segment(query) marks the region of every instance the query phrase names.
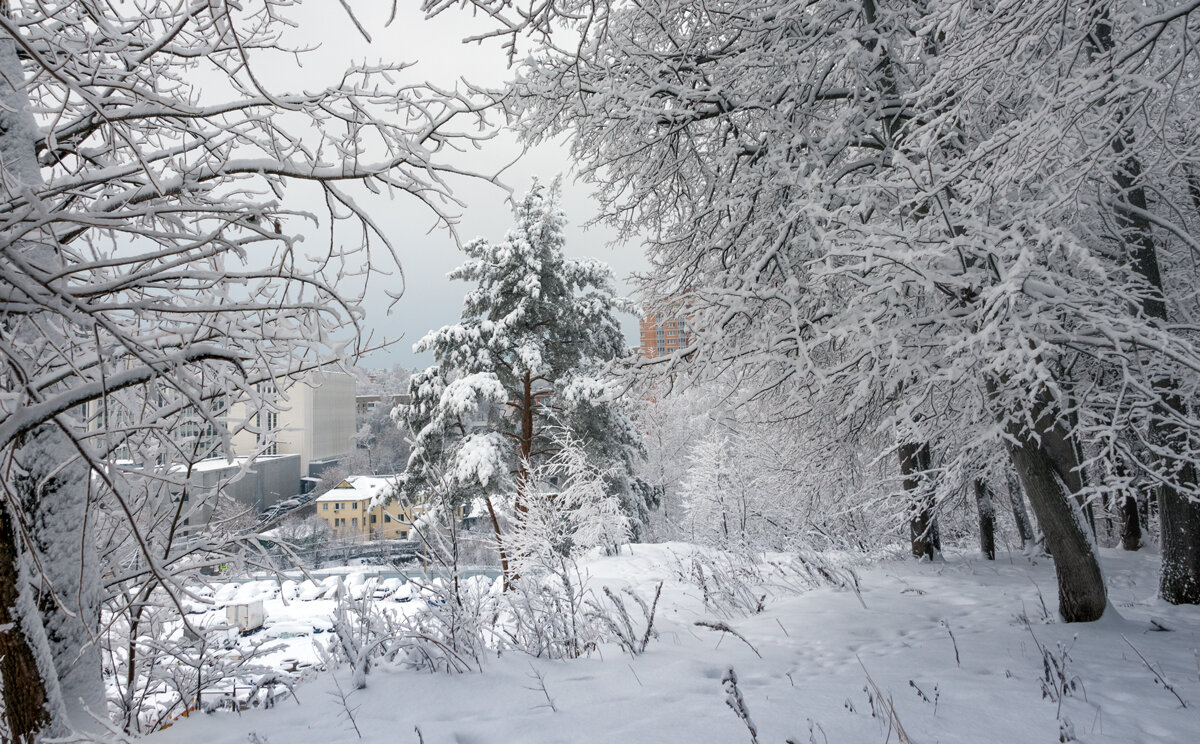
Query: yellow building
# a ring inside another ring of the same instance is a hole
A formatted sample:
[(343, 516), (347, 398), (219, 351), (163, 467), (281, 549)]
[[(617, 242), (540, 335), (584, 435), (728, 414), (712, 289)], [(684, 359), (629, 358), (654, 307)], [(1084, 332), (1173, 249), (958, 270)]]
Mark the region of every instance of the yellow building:
[(423, 506), (404, 505), (394, 500), (385, 506), (370, 507), (372, 503), (386, 498), (399, 479), (395, 476), (380, 477), (362, 476), (350, 476), (329, 491), (317, 498), (315, 502), (318, 515), (325, 520), (338, 538), (367, 540), (372, 539), (409, 539), (414, 519), (424, 512)]

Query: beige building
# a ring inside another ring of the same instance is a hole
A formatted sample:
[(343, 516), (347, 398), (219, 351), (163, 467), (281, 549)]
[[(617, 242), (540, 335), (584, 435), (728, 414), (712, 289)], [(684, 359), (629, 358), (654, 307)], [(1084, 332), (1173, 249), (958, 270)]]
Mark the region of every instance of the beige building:
[(302, 381), (293, 383), (283, 391), (276, 411), (268, 411), (255, 415), (248, 422), (244, 404), (236, 404), (230, 409), (229, 420), (231, 425), (246, 423), (248, 428), (236, 433), (232, 441), (236, 455), (248, 455), (254, 452), (271, 455), (299, 454), (302, 477), (318, 475), (322, 466), (338, 461), (353, 451), (352, 437), (355, 432), (355, 380), (351, 375), (327, 371), (312, 372)]
[(370, 506), (377, 500), (382, 501), (396, 485), (397, 476), (376, 477), (368, 476), (350, 476), (316, 499), (317, 514), (325, 520), (338, 538), (351, 539), (409, 539), (414, 519), (425, 510), (421, 507), (405, 506), (394, 500), (386, 506)]

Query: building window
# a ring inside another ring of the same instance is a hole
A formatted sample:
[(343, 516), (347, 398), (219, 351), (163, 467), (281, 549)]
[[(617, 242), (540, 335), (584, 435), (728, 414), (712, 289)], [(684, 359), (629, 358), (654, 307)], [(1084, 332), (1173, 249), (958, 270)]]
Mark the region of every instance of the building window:
[(376, 515), (372, 514), (371, 516), (370, 514), (370, 523), (374, 525), (377, 521), (377, 519)]
[(278, 426), (278, 413), (274, 411), (270, 411), (266, 413), (266, 427), (268, 439), (268, 443), (264, 453), (267, 455), (274, 455), (278, 454), (278, 445), (276, 433)]
[(323, 503), (322, 505), (322, 509), (327, 511), (329, 507), (329, 504), (327, 503)]
[(389, 514), (384, 514), (384, 522), (386, 523), (390, 523), (393, 521), (391, 515)]
[(358, 509), (359, 505), (357, 502), (354, 502), (352, 506), (353, 509), (356, 510)]
[(357, 517), (353, 518), (352, 517), (351, 526), (353, 527), (357, 527), (358, 525), (358, 521)]
[(400, 530), (399, 535), (400, 539), (407, 539), (408, 537), (408, 532), (404, 530)]

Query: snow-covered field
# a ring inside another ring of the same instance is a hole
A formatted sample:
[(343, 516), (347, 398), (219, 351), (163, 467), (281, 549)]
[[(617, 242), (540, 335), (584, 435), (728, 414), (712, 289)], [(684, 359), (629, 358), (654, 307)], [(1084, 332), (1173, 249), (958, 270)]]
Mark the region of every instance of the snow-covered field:
[[(858, 570), (862, 594), (827, 587), (770, 597), (762, 613), (721, 616), (706, 608), (697, 585), (682, 581), (679, 568), (692, 548), (684, 544), (634, 545), (617, 557), (593, 558), (581, 566), (594, 586), (630, 586), (649, 598), (659, 580), (665, 582), (656, 622), (659, 635), (637, 659), (624, 654), (614, 644), (578, 661), (547, 661), (512, 652), (485, 660), (482, 673), (434, 674), (381, 664), (370, 673), (367, 689), (352, 692), (347, 669), (316, 675), (276, 709), (194, 716), (153, 737), (156, 741), (213, 744), (254, 741), (281, 744), (352, 741), (475, 744), (574, 742), (750, 742), (752, 733), (726, 702), (730, 667), (759, 742), (837, 744), (864, 742), (1055, 742), (1072, 735), (1081, 742), (1193, 742), (1200, 734), (1200, 607), (1170, 606), (1156, 599), (1157, 554), (1102, 552), (1113, 606), (1102, 622), (1087, 625), (1054, 623), (1055, 587), (1050, 561), (1003, 553), (994, 563), (958, 553), (931, 565), (892, 557)], [(330, 600), (280, 602), (268, 600), (272, 635), (290, 635), (331, 614)], [(288, 637), (274, 659), (318, 660), (313, 644), (325, 642), (327, 634)], [(745, 639), (694, 624), (701, 620), (725, 622)], [(1053, 699), (1064, 682), (1071, 688), (1059, 703)], [(1165, 688), (1148, 664), (1175, 690)]]

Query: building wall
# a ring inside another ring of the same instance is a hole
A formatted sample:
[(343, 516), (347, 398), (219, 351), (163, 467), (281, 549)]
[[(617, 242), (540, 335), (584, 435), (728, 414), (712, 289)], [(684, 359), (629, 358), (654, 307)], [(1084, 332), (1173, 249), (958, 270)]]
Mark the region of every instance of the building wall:
[(311, 376), (312, 385), (303, 383), (299, 386), (306, 389), (309, 418), (305, 421), (307, 437), (307, 452), (301, 452), (304, 467), (311, 460), (324, 460), (343, 457), (353, 451), (352, 437), (355, 433), (355, 404), (356, 382), (353, 376), (341, 373), (321, 372)]
[(409, 537), (414, 518), (422, 513), (424, 509), (401, 506), (397, 501), (368, 511), (369, 499), (349, 499), (317, 502), (317, 515), (324, 519), (338, 538), (349, 539), (405, 539)]
[[(258, 450), (268, 454), (295, 454), (300, 456), (301, 475), (310, 476), (310, 462), (342, 458), (353, 450), (352, 437), (355, 432), (355, 381), (352, 376), (342, 373), (321, 371), (312, 373), (303, 381), (294, 383), (283, 392), (276, 411), (256, 413), (249, 422), (257, 432), (241, 431), (232, 438), (236, 455), (249, 455)], [(232, 407), (228, 418), (231, 424), (246, 422), (248, 415), (245, 404), (239, 403)]]
[(253, 466), (259, 482), (258, 492), (262, 493), (264, 509), (270, 508), (281, 501), (298, 495), (301, 491), (300, 479), (301, 475), (300, 458), (294, 455), (281, 455), (269, 457), (261, 457), (256, 460)]
[(691, 338), (686, 323), (683, 319), (675, 317), (667, 318), (662, 318), (647, 312), (640, 325), (640, 347), (642, 356), (649, 358), (672, 353), (686, 346)]
[(231, 462), (222, 459), (203, 461), (195, 465), (190, 480), (190, 492), (196, 494), (197, 499), (188, 516), (188, 525), (203, 525), (211, 521), (214, 508), (222, 498), (230, 499), (239, 507), (249, 510), (251, 514), (257, 515), (282, 500), (295, 496), (300, 490), (300, 459), (298, 455), (260, 456), (250, 467), (243, 470), (244, 458), (239, 458)]

